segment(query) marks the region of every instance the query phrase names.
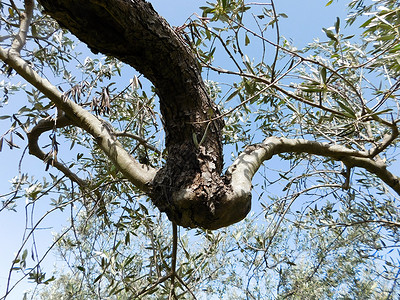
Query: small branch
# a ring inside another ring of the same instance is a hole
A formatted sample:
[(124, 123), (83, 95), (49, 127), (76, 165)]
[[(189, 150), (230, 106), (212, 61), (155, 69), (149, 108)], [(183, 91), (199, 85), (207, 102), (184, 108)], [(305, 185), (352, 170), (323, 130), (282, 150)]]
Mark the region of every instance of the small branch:
[(294, 194), (290, 202), (283, 211), (280, 215), (280, 216), (277, 222), (275, 222), (273, 230), (270, 236), (269, 237), (269, 241), (265, 248), (263, 249), (258, 249), (258, 251), (262, 250), (260, 251), (268, 252), (274, 238), (278, 232), (281, 228), (280, 226), (283, 221), (285, 216), (294, 202), (299, 196), (308, 192), (315, 189), (326, 188), (340, 188), (343, 186), (336, 184), (323, 184), (319, 185), (315, 185)]
[[(32, 130), (27, 133), (28, 141), (29, 153), (44, 161), (46, 160), (47, 156), (40, 148), (38, 144), (38, 140), (41, 134), (47, 131), (53, 130), (55, 128), (61, 128), (72, 124), (71, 120), (64, 115), (60, 117), (55, 120), (49, 119), (44, 119), (38, 122), (38, 124), (32, 128)], [(77, 183), (81, 187), (85, 187), (86, 184), (84, 180), (80, 178), (67, 167), (63, 164), (56, 160), (52, 160), (52, 165), (60, 171), (71, 180)]]
[[(179, 280), (177, 281), (183, 282), (180, 278), (180, 277), (176, 275), (176, 264), (177, 252), (178, 236), (177, 225), (174, 223), (172, 223), (173, 235), (173, 240), (172, 242), (173, 244), (171, 256), (171, 268), (170, 273), (166, 275), (161, 277), (155, 282), (153, 284), (149, 285), (141, 290), (140, 292), (136, 294), (136, 298), (138, 298), (150, 292), (160, 284), (171, 278), (171, 290), (169, 298), (171, 300), (173, 296), (176, 299), (174, 283), (175, 283), (175, 278)], [(192, 292), (189, 290), (188, 288), (189, 292)]]
[(260, 35), (254, 31), (235, 21), (232, 22), (234, 22), (239, 26), (243, 28), (244, 30), (261, 39), (264, 40), (271, 45), (293, 56), (293, 57), (297, 57), (303, 60), (303, 61), (311, 63), (322, 67), (325, 68), (337, 76), (345, 82), (353, 91), (357, 96), (358, 100), (359, 98), (360, 100), (363, 105), (363, 99), (360, 93), (354, 85), (346, 78), (342, 75), (338, 73), (339, 72), (331, 67), (311, 58), (306, 58), (297, 53), (275, 43), (271, 41)]
[(136, 298), (140, 298), (139, 297), (144, 295), (148, 293), (158, 286), (160, 284), (164, 282), (169, 279), (172, 276), (171, 273), (160, 278), (155, 282), (149, 286), (149, 285), (141, 290), (137, 295), (136, 293)]
[(187, 284), (178, 276), (176, 276), (176, 277), (180, 283), (184, 286), (191, 295), (193, 298), (195, 300), (197, 299), (193, 292)]
[[(42, 216), (40, 218), (36, 223), (31, 229), (28, 234), (24, 239), (19, 249), (15, 255), (15, 258), (18, 258), (21, 254), (25, 246), (29, 239), (38, 228), (44, 219), (53, 212), (61, 208), (61, 207), (65, 207), (74, 202), (77, 199), (73, 199), (65, 203), (57, 206), (49, 210)], [(4, 300), (7, 296), (18, 284), (21, 281), (27, 276), (28, 276), (30, 272), (26, 274), (15, 283), (11, 287), (11, 279), (13, 270), (17, 260), (13, 260), (11, 267), (10, 267), (7, 281), (7, 285), (5, 295), (0, 299)], [(51, 245), (42, 258), (36, 265), (39, 265), (44, 259), (51, 250), (57, 243), (71, 228), (70, 226), (63, 234), (61, 234), (59, 238)]]
[[(37, 268), (41, 265), (44, 260), (53, 249), (64, 236), (68, 233), (71, 228), (67, 228), (48, 248), (41, 258), (36, 264), (36, 265), (29, 269), (30, 270), (26, 273), (11, 286), (10, 280), (11, 278), (11, 274), (12, 268), (10, 268), (10, 270), (8, 280), (8, 284), (7, 289), (5, 295), (1, 298), (2, 300), (6, 298), (11, 292), (14, 288), (16, 288), (18, 284), (32, 273)], [(22, 250), (22, 246), (21, 249), (19, 250)]]
[(33, 0), (26, 0), (24, 1), (25, 5), (25, 10), (20, 16), (20, 29), (13, 42), (11, 46), (12, 51), (14, 51), (19, 54), (26, 42), (27, 32), (28, 34), (30, 24), (33, 16), (34, 2)]
[[(388, 127), (393, 127), (392, 123), (385, 120), (372, 113), (367, 113), (365, 104), (362, 97), (357, 89), (343, 76), (338, 71), (318, 61), (308, 58), (303, 57), (297, 53), (289, 50), (276, 43), (270, 41), (253, 31), (241, 25), (239, 25), (250, 33), (260, 38), (263, 42), (267, 42), (275, 47), (299, 59), (299, 61), (281, 76), (279, 77), (282, 78), (301, 63), (304, 62), (315, 64), (328, 70), (333, 74), (334, 74), (344, 81), (357, 96), (360, 100), (362, 105), (361, 107), (363, 111), (362, 120), (372, 119)], [(346, 117), (346, 115), (340, 112), (335, 109), (324, 106), (320, 103), (314, 102), (306, 99), (298, 95), (283, 88), (278, 85), (279, 80), (269, 80), (261, 76), (253, 75), (255, 74), (244, 73), (241, 71), (237, 72), (213, 66), (205, 61), (198, 55), (198, 59), (204, 64), (204, 66), (216, 72), (220, 73), (229, 74), (252, 79), (267, 84), (269, 88), (273, 88), (280, 92), (284, 95), (310, 106), (324, 110), (338, 116)], [(346, 96), (339, 91), (330, 87), (331, 91), (346, 99)], [(242, 104), (232, 109), (234, 110), (241, 106)], [(367, 111), (375, 111), (369, 109)]]
[(271, 5), (271, 3), (265, 3), (253, 2), (249, 2), (251, 3), (247, 3), (247, 5), (257, 5), (264, 6)]
[(0, 42), (2, 42), (7, 39), (12, 37), (12, 35), (3, 35), (5, 36), (0, 36)]
[(370, 157), (372, 158), (374, 157), (386, 149), (399, 135), (398, 127), (395, 123), (391, 128), (392, 128), (392, 130), (391, 134), (389, 134), (385, 135), (382, 141), (379, 145), (374, 148), (370, 150)]
[[(386, 92), (384, 93), (382, 98), (375, 106), (371, 108), (371, 111), (377, 111), (379, 107), (380, 107), (385, 103), (387, 99), (394, 96), (393, 94), (399, 89), (400, 85), (400, 77), (396, 82), (396, 83), (392, 85), (390, 89)], [(396, 44), (399, 42), (398, 40)]]
[(9, 193), (4, 195), (0, 195), (0, 198), (10, 195), (10, 197), (6, 200), (3, 202), (3, 206), (0, 208), (0, 212), (1, 212), (14, 200), (15, 200), (22, 184), (22, 180), (21, 182), (22, 176), (22, 162), (27, 150), (28, 150), (28, 147), (26, 146), (22, 154), (18, 164), (18, 175), (17, 184), (14, 190)]
[[(220, 119), (230, 114), (237, 109), (241, 107), (252, 100), (268, 90), (270, 88), (276, 88), (277, 84), (279, 80), (285, 77), (291, 71), (301, 63), (301, 61), (300, 61), (295, 64), (288, 70), (278, 78), (277, 77), (274, 81), (270, 82), (260, 77), (249, 74), (235, 72), (222, 69), (218, 68), (216, 68), (210, 65), (205, 66), (209, 68), (220, 73), (224, 73), (236, 75), (243, 77), (248, 77), (266, 83), (267, 85), (255, 94), (249, 98), (239, 104), (235, 107), (226, 112), (208, 120), (196, 122), (197, 123), (204, 123), (214, 121), (218, 119)], [(333, 111), (337, 114), (341, 114), (339, 112)]]
[(198, 16), (198, 19), (202, 22), (203, 26), (200, 26), (204, 29), (207, 30), (216, 38), (220, 41), (220, 43), (230, 58), (234, 63), (239, 71), (241, 71), (241, 67), (240, 66), (232, 54), (229, 50), (226, 44), (218, 33), (214, 32), (211, 28), (207, 26), (205, 21), (204, 21), (202, 17)]
[[(207, 64), (206, 67), (219, 73), (223, 73), (227, 74), (236, 75), (241, 77), (250, 78), (258, 81), (267, 84), (267, 88), (273, 88), (277, 90), (283, 94), (289, 97), (299, 101), (310, 106), (318, 108), (331, 113), (338, 116), (346, 117), (346, 115), (334, 109), (324, 106), (319, 103), (313, 102), (303, 98), (297, 95), (286, 90), (278, 85), (279, 80), (289, 73), (293, 68), (298, 66), (302, 61), (301, 59), (300, 61), (282, 75), (281, 75), (279, 79), (276, 79), (272, 82), (264, 78), (259, 76), (246, 73), (235, 72), (233, 71), (227, 70), (220, 68)], [(381, 121), (386, 125), (391, 124), (383, 120)], [(237, 106), (240, 107), (244, 102)], [(236, 107), (232, 110), (234, 110), (238, 107)], [(218, 118), (214, 118), (213, 120)], [(217, 117), (220, 118), (221, 116)], [(208, 121), (203, 121), (206, 122)]]
[[(275, 7), (273, 0), (271, 0), (271, 5), (273, 13), (275, 19), (276, 33), (276, 44), (279, 45), (280, 43), (280, 36), (279, 23)], [(275, 76), (275, 67), (278, 60), (279, 50), (278, 46), (277, 48), (276, 46), (275, 55), (272, 66), (271, 67), (271, 78), (273, 79)], [(262, 37), (264, 36), (262, 35), (261, 35)]]
[(137, 135), (131, 133), (125, 132), (115, 132), (114, 135), (118, 137), (120, 136), (132, 138), (136, 140), (142, 145), (147, 148), (157, 153), (157, 154), (161, 154), (161, 151), (154, 146), (150, 144), (149, 144), (147, 140)]
[(28, 62), (24, 60), (16, 53), (10, 49), (6, 50), (0, 46), (0, 59), (11, 67), (21, 76), (34, 86), (53, 102), (59, 110), (63, 111), (70, 118), (73, 123), (88, 132), (94, 139), (98, 145), (115, 165), (124, 175), (129, 180), (140, 189), (145, 192), (149, 190), (152, 181), (157, 171), (157, 170), (148, 165), (142, 164), (135, 160), (123, 147), (121, 143), (116, 139), (112, 127), (111, 129), (106, 126), (106, 122), (98, 118), (64, 95), (53, 85), (47, 79), (43, 78), (35, 71), (31, 67)]
[(171, 257), (171, 273), (176, 274), (176, 270), (177, 254), (177, 248), (178, 236), (177, 225), (174, 223), (172, 223), (173, 233), (173, 247)]
[(349, 227), (354, 226), (367, 224), (371, 223), (372, 224), (376, 224), (380, 225), (381, 224), (390, 227), (395, 227), (400, 228), (400, 222), (396, 222), (387, 220), (380, 219), (378, 220), (363, 220), (345, 223), (334, 223), (326, 225), (326, 226), (333, 227)]

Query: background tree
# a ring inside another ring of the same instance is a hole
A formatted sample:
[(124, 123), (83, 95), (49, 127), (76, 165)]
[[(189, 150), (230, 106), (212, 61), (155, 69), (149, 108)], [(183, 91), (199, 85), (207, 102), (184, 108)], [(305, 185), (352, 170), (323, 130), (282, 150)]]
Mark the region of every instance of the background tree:
[[(20, 145), (12, 137), (27, 138), (29, 153), (44, 161), (50, 176), (42, 181), (20, 174), (13, 182), (13, 192), (3, 196), (3, 209), (17, 209), (17, 199), (24, 196), (32, 211), (40, 198), (49, 197), (54, 207), (44, 217), (56, 210), (70, 209), (71, 222), (55, 239), (54, 246), (65, 260), (71, 272), (49, 278), (41, 268), (43, 256), (32, 250), (33, 267), (28, 267), (27, 247), (42, 219), (33, 222), (10, 270), (10, 277), (17, 271), (38, 283), (49, 285), (41, 294), (43, 298), (60, 298), (60, 293), (79, 299), (112, 297), (197, 298), (214, 296), (236, 298), (327, 298), (392, 299), (398, 292), (399, 261), (398, 243), (400, 182), (392, 165), (396, 160), (398, 139), (399, 1), (350, 1), (347, 25), (361, 24), (361, 35), (343, 36), (339, 17), (332, 27), (324, 29), (327, 41), (315, 41), (299, 51), (279, 33), (279, 20), (287, 16), (276, 11), (274, 2), (265, 4), (223, 0), (201, 6), (202, 16), (195, 14), (182, 26), (173, 28), (144, 1), (111, 0), (107, 1), (23, 1), (2, 1), (2, 32), (0, 57), (4, 62), (3, 103), (17, 90), (27, 95), (29, 104), (2, 118), (11, 121), (11, 127), (1, 136), (0, 143), (15, 148)], [(209, 231), (235, 224), (249, 214), (253, 184), (257, 184), (262, 210), (242, 223), (215, 232)], [(265, 162), (263, 180), (251, 180), (265, 160), (278, 159), (282, 165), (275, 171)], [(95, 52), (107, 55), (86, 57), (79, 53), (74, 35)], [(234, 154), (234, 160), (224, 168), (223, 146)], [(22, 76), (35, 89), (15, 83), (14, 74)], [(141, 73), (128, 81), (126, 74), (129, 65)], [(47, 154), (39, 137), (48, 132)], [(165, 218), (151, 204), (167, 215), (173, 226), (169, 229)], [(14, 288), (8, 282), (5, 297)], [(178, 230), (178, 226), (196, 229), (192, 231)]]

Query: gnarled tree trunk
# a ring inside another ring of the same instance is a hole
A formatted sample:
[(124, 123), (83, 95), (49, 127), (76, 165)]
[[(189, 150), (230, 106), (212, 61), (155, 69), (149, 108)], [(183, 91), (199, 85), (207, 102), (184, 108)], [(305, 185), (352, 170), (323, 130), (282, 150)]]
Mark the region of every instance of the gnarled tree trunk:
[[(152, 81), (157, 90), (166, 134), (167, 159), (165, 164), (159, 171), (134, 159), (118, 140), (112, 127), (63, 95), (56, 87), (36, 73), (30, 64), (21, 58), (20, 51), (25, 42), (33, 5), (33, 0), (25, 0), (25, 7), (19, 32), (9, 49), (0, 47), (0, 58), (45, 95), (65, 114), (56, 125), (75, 124), (91, 134), (99, 146), (122, 173), (134, 184), (148, 194), (158, 208), (166, 213), (175, 224), (187, 227), (199, 227), (214, 229), (230, 225), (243, 219), (250, 210), (252, 178), (263, 161), (279, 153), (292, 152), (326, 156), (342, 162), (349, 168), (358, 167), (373, 173), (400, 195), (400, 178), (389, 171), (385, 163), (376, 155), (399, 135), (396, 123), (391, 126), (392, 132), (384, 137), (381, 144), (368, 151), (353, 150), (344, 146), (304, 140), (269, 137), (261, 144), (248, 146), (228, 169), (225, 175), (221, 174), (223, 163), (222, 155), (221, 132), (223, 125), (218, 110), (207, 94), (196, 59), (187, 45), (161, 17), (143, 0), (39, 0), (47, 12), (84, 42), (92, 49), (116, 57), (134, 67)], [(48, 121), (38, 123), (28, 134), (30, 152), (40, 158), (44, 157), (37, 145), (39, 135), (56, 124)], [(62, 166), (57, 163), (53, 165), (69, 178), (84, 187), (82, 182)]]
[[(211, 122), (206, 121), (219, 115), (219, 111), (210, 99), (201, 76), (198, 64), (190, 48), (168, 24), (165, 20), (156, 13), (150, 4), (142, 0), (39, 0), (46, 11), (63, 26), (67, 28), (94, 51), (113, 56), (130, 65), (147, 77), (156, 87), (166, 134), (166, 144), (167, 156), (165, 166), (159, 170), (149, 186), (148, 193), (154, 203), (161, 211), (166, 212), (170, 220), (181, 226), (214, 229), (230, 225), (243, 219), (250, 210), (251, 197), (250, 188), (236, 190), (232, 185), (232, 176), (221, 176), (223, 164), (221, 133), (223, 122), (220, 118)], [(203, 140), (201, 145), (195, 142)]]

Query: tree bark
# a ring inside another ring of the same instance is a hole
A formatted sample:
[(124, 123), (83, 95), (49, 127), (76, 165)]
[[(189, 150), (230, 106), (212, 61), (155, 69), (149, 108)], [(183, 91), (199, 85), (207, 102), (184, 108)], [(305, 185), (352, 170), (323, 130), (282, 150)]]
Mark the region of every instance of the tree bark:
[[(190, 49), (161, 17), (156, 14), (150, 5), (143, 0), (39, 0), (46, 11), (94, 50), (116, 57), (136, 68), (153, 82), (158, 92), (166, 136), (167, 157), (165, 165), (159, 170), (139, 163), (125, 150), (117, 139), (118, 135), (108, 123), (93, 115), (61, 93), (57, 88), (44, 78), (40, 77), (20, 55), (21, 43), (15, 43), (8, 49), (0, 48), (0, 58), (45, 95), (65, 114), (65, 122), (82, 128), (91, 134), (100, 147), (127, 179), (149, 195), (155, 205), (162, 211), (166, 212), (171, 221), (180, 226), (214, 229), (230, 225), (243, 219), (249, 211), (251, 202), (252, 178), (264, 161), (279, 153), (292, 152), (326, 156), (345, 163), (348, 168), (359, 167), (373, 173), (400, 195), (400, 178), (391, 173), (383, 162), (374, 156), (384, 149), (380, 145), (372, 151), (356, 151), (343, 146), (296, 139), (270, 137), (260, 144), (248, 146), (228, 169), (225, 175), (221, 175), (223, 162), (221, 136), (223, 121), (206, 122), (220, 114), (207, 94), (198, 65)], [(41, 122), (28, 134), (31, 153), (43, 159), (43, 154), (37, 146), (37, 137), (52, 124), (48, 122)], [(76, 180), (63, 166), (55, 166), (67, 176)], [(397, 130), (386, 138), (385, 144), (396, 138), (398, 134)], [(24, 36), (29, 14), (22, 24), (20, 34)], [(195, 140), (200, 141), (204, 138), (200, 146)]]
[[(154, 84), (160, 101), (160, 108), (166, 134), (166, 149), (168, 154), (165, 165), (159, 170), (152, 183), (149, 195), (154, 203), (161, 211), (166, 212), (171, 221), (181, 226), (214, 229), (230, 225), (244, 218), (250, 209), (251, 195), (246, 192), (237, 199), (232, 190), (229, 179), (221, 175), (223, 165), (222, 144), (222, 135), (223, 121), (218, 119), (208, 124), (207, 120), (214, 118), (220, 114), (215, 104), (211, 101), (201, 76), (198, 64), (190, 48), (168, 24), (165, 20), (156, 13), (150, 4), (142, 0), (39, 0), (46, 12), (58, 21), (60, 25), (68, 29), (82, 41), (88, 45), (91, 50), (113, 56), (130, 65), (140, 72)], [(205, 137), (200, 146), (194, 140), (201, 141)]]

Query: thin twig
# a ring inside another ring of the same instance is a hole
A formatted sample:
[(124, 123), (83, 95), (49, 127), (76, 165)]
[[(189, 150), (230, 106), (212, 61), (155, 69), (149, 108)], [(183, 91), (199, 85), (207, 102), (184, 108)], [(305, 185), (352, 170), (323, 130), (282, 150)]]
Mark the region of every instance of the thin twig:
[[(75, 199), (72, 199), (72, 200), (57, 206), (47, 211), (37, 222), (31, 229), (30, 231), (22, 243), (22, 244), (19, 249), (15, 255), (17, 259), (20, 255), (25, 245), (30, 237), (33, 233), (39, 226), (44, 219), (51, 213), (61, 208), (66, 206), (75, 201)], [(9, 294), (22, 279), (26, 277), (29, 273), (24, 275), (24, 277), (19, 280), (11, 287), (11, 275), (14, 267), (16, 263), (16, 260), (13, 260), (12, 265), (10, 268), (7, 282), (6, 293), (3, 299)], [(45, 253), (48, 253), (52, 247), (50, 247), (50, 249)], [(39, 263), (45, 258), (43, 257)], [(56, 242), (52, 244), (54, 246)]]
[(114, 135), (118, 137), (127, 137), (132, 138), (136, 140), (142, 145), (147, 148), (157, 153), (157, 154), (161, 154), (161, 151), (154, 146), (148, 143), (148, 140), (145, 139), (139, 136), (132, 133), (126, 132), (115, 132)]
[[(273, 0), (271, 0), (271, 5), (275, 20), (276, 30), (276, 44), (279, 45), (280, 43), (280, 38), (279, 23), (278, 18), (276, 12), (275, 6)], [(272, 66), (271, 67), (271, 79), (273, 79), (275, 75), (275, 69), (276, 63), (278, 59), (279, 52), (279, 48), (277, 46), (275, 49), (275, 55)], [(264, 40), (263, 41), (264, 43)]]
[(170, 278), (171, 278), (172, 274), (168, 274), (160, 278), (155, 282), (153, 284), (149, 285), (141, 290), (139, 293), (137, 293), (135, 297), (138, 298), (140, 296), (144, 295), (148, 293), (158, 286), (160, 284), (164, 282)]
[(295, 57), (297, 57), (301, 59), (306, 62), (311, 62), (309, 63), (315, 64), (328, 70), (332, 73), (333, 73), (347, 83), (348, 85), (354, 92), (361, 101), (363, 99), (361, 95), (357, 89), (353, 86), (349, 80), (340, 74), (334, 69), (329, 66), (322, 63), (316, 60), (309, 58), (304, 57), (299, 54), (271, 41), (260, 35), (254, 31), (248, 28), (242, 24), (237, 22), (233, 20), (236, 24), (244, 29), (253, 35), (263, 40), (264, 40), (271, 45)]
[[(214, 67), (210, 65), (207, 65), (207, 67), (212, 69), (217, 72), (230, 74), (237, 75), (243, 77), (249, 77), (263, 82), (267, 84), (268, 85), (259, 91), (254, 95), (242, 102), (240, 104), (226, 112), (216, 117), (203, 121), (194, 122), (194, 124), (203, 123), (214, 121), (218, 119), (220, 119), (230, 114), (247, 103), (252, 100), (272, 87), (276, 87), (276, 83), (284, 77), (302, 62), (300, 61), (299, 61), (278, 78), (271, 82), (268, 81), (262, 78), (250, 74), (244, 73), (239, 73), (218, 68)], [(339, 112), (334, 111), (337, 113)]]

